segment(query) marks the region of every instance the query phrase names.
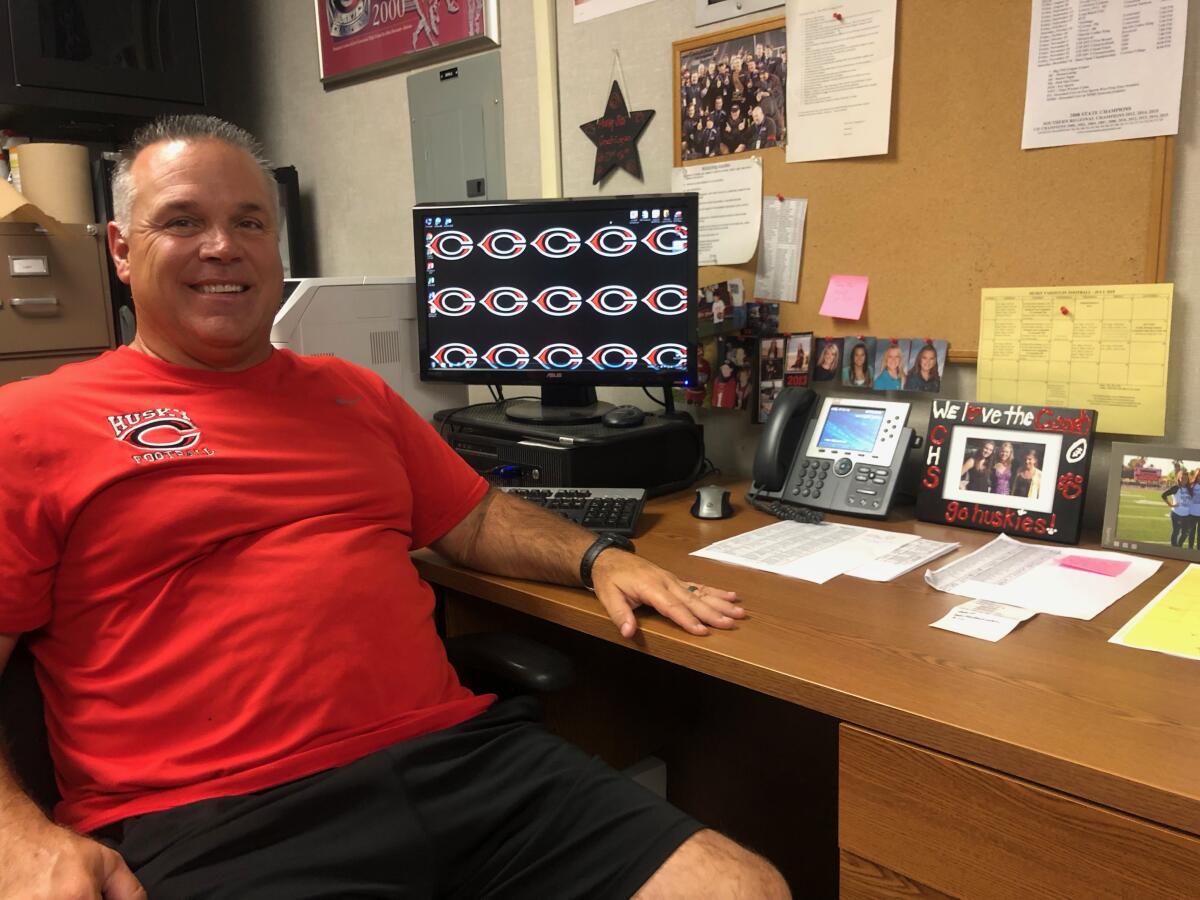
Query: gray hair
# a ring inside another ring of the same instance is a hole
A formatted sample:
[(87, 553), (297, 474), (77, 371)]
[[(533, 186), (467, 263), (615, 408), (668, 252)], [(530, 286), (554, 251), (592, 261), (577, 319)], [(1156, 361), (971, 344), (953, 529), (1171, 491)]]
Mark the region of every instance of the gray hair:
[(273, 170), (265, 156), (262, 144), (246, 130), (214, 116), (192, 114), (164, 116), (138, 128), (127, 146), (122, 149), (112, 179), (114, 219), (121, 233), (126, 234), (136, 193), (132, 172), (133, 163), (141, 152), (154, 144), (179, 141), (189, 143), (207, 140), (216, 140), (246, 152), (259, 167), (268, 186), (274, 220), (279, 220), (278, 196)]

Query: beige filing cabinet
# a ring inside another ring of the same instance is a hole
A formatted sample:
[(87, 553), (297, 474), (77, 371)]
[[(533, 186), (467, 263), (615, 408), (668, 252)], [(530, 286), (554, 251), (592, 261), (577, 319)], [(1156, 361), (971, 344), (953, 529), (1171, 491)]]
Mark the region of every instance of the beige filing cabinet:
[(88, 359), (114, 346), (114, 339), (103, 228), (96, 225), (65, 225), (60, 232), (50, 233), (33, 224), (0, 221), (0, 384), (47, 373), (65, 363)]

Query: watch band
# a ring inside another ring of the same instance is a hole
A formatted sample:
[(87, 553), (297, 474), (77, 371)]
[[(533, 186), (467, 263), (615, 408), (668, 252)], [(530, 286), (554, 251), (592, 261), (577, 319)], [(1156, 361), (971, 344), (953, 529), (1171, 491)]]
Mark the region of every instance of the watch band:
[(580, 580), (584, 586), (590, 590), (594, 589), (592, 578), (592, 569), (595, 561), (600, 554), (610, 548), (615, 548), (630, 552), (635, 552), (635, 546), (632, 541), (623, 536), (610, 533), (600, 533), (595, 542), (588, 547), (580, 561), (579, 570)]

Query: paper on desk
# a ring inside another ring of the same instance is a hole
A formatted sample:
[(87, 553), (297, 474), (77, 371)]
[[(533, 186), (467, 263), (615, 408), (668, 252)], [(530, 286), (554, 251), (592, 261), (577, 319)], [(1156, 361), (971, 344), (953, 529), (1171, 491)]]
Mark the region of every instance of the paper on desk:
[(856, 320), (860, 318), (866, 300), (869, 283), (868, 276), (840, 275), (832, 275), (829, 280), (822, 304), (819, 310), (820, 315)]
[(915, 540), (914, 536), (855, 526), (824, 523), (816, 524), (781, 521), (710, 545), (690, 554), (697, 556), (757, 569), (821, 584), (890, 552), (900, 545)]
[[(1019, 542), (1005, 535), (1001, 535), (977, 551), (938, 570), (926, 572), (925, 581), (937, 590), (1055, 615), (1090, 620), (1122, 596), (1138, 586), (1159, 568), (1160, 562), (1116, 553), (1081, 550), (1069, 551)], [(1061, 566), (1057, 562), (1066, 554), (1130, 562), (1130, 566), (1119, 575), (1108, 576)]]
[(1134, 648), (1149, 650), (1193, 660), (1200, 660), (1200, 566), (1191, 564), (1111, 638), (1110, 642)]
[(757, 246), (761, 221), (762, 171), (761, 158), (755, 157), (743, 160), (673, 168), (671, 183), (673, 192), (699, 192), (698, 265), (737, 265), (747, 262), (753, 255)]
[(990, 288), (982, 290), (976, 396), (984, 402), (1035, 404), (1093, 409), (1099, 412), (1098, 426), (1106, 432), (1162, 436), (1164, 432), (1173, 290), (1172, 284), (1139, 284), (1131, 285), (1061, 286), (1022, 288)]
[(757, 300), (797, 302), (798, 276), (801, 263), (807, 204), (806, 199), (776, 197), (763, 197), (762, 206), (762, 224), (754, 291)]
[(1026, 149), (1174, 134), (1178, 132), (1188, 1), (1099, 3), (1088, 0), (1033, 0), (1022, 145)]
[(896, 0), (788, 0), (786, 20), (787, 53), (793, 64), (786, 86), (786, 161), (795, 162), (887, 154), (889, 141), (896, 26)]
[(985, 600), (976, 599), (956, 606), (941, 619), (931, 624), (935, 627), (973, 637), (995, 642), (1007, 635), (1019, 624), (1035, 615), (1034, 611)]
[(890, 581), (916, 568), (958, 548), (960, 544), (953, 542), (940, 542), (921, 538), (917, 538), (897, 547), (887, 554), (845, 573), (853, 577), (879, 582)]

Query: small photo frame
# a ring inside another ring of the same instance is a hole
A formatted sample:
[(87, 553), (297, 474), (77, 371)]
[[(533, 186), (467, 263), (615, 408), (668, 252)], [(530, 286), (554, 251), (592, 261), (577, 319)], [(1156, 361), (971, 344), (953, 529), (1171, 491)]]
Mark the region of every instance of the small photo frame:
[(786, 135), (786, 110), (787, 47), (784, 16), (673, 43), (674, 73), (677, 102), (674, 118), (674, 165), (691, 160), (702, 160), (759, 150), (784, 147)]
[(871, 389), (874, 382), (874, 369), (873, 364), (876, 339), (872, 337), (863, 337), (848, 337), (844, 339), (844, 356), (840, 379), (843, 385)]
[(806, 332), (787, 335), (786, 347), (784, 378), (785, 385), (803, 387), (808, 385), (810, 374), (810, 367), (812, 358), (813, 340), (813, 332)]
[(1061, 543), (1078, 542), (1097, 414), (1095, 410), (934, 399), (915, 514), (921, 520)]
[(835, 382), (840, 381), (843, 355), (843, 339), (839, 337), (824, 337), (817, 339), (812, 360), (811, 373), (812, 382)]
[(1111, 449), (1101, 544), (1108, 548), (1148, 554), (1200, 563), (1200, 473), (1200, 449), (1164, 445), (1114, 442)]
[(932, 393), (940, 393), (942, 375), (944, 370), (948, 344), (945, 340), (914, 340), (909, 340), (909, 354), (907, 358), (906, 373), (903, 389), (909, 391)]
[(499, 23), (498, 0), (475, 0), (453, 3), (431, 0), (409, 3), (394, 2), (372, 3), (365, 0), (315, 0), (320, 80), (327, 84), (391, 69), (407, 69), (499, 47)]

